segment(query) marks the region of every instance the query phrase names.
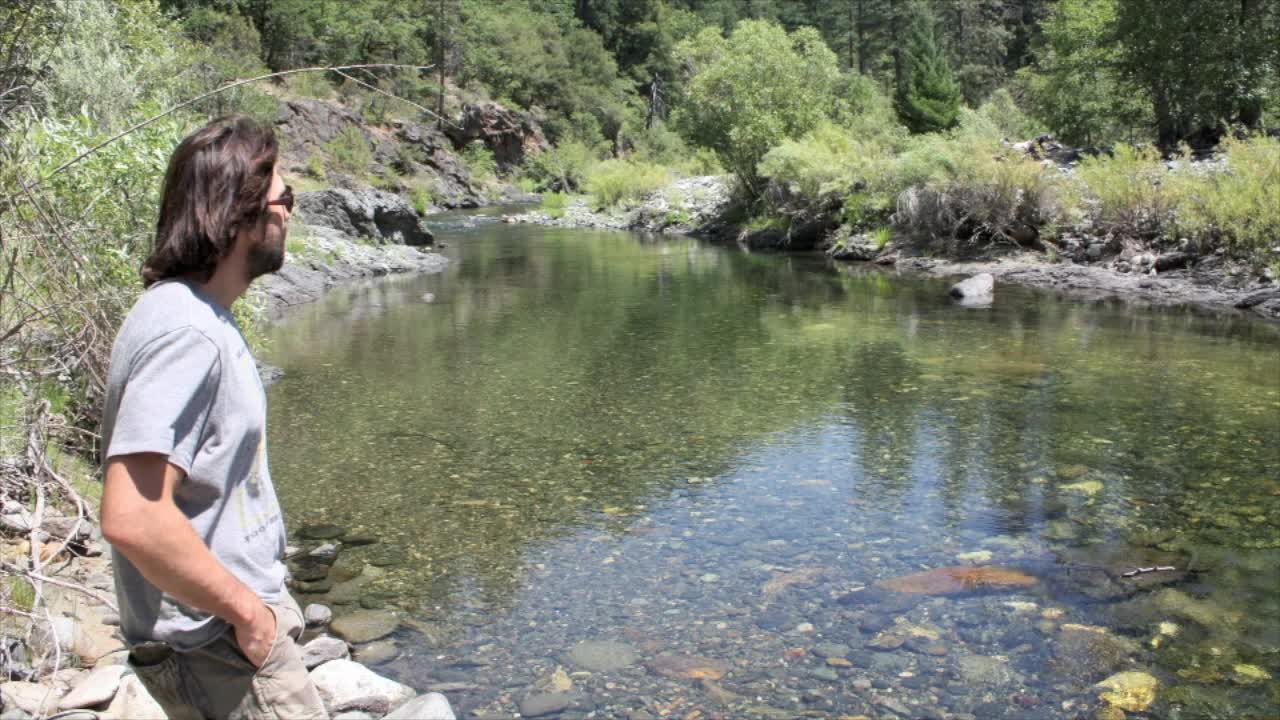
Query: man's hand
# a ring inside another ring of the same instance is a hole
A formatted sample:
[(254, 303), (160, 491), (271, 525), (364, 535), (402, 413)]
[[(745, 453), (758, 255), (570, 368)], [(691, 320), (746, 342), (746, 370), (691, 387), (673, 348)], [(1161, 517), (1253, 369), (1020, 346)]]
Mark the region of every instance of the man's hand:
[(277, 629), (277, 620), (272, 610), (264, 604), (259, 604), (259, 610), (247, 624), (233, 626), (236, 642), (251, 664), (260, 668), (266, 660), (275, 642)]

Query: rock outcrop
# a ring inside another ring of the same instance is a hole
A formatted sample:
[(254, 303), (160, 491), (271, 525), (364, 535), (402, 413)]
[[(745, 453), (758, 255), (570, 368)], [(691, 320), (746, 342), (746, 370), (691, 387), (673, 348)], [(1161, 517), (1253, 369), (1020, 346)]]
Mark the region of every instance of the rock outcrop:
[(523, 163), (526, 157), (537, 154), (547, 149), (548, 145), (541, 131), (540, 125), (532, 114), (514, 111), (492, 102), (464, 105), (461, 116), (454, 125), (446, 126), (446, 132), (457, 148), (461, 148), (478, 139), (491, 151), (500, 172), (505, 172)]
[(356, 191), (339, 188), (331, 188), (325, 190), (302, 193), (297, 196), (297, 212), (299, 219), (309, 225), (334, 229), (355, 238), (367, 237), (416, 247), (431, 245), (434, 241), (432, 234), (423, 225), (417, 211), (400, 196), (375, 189)]

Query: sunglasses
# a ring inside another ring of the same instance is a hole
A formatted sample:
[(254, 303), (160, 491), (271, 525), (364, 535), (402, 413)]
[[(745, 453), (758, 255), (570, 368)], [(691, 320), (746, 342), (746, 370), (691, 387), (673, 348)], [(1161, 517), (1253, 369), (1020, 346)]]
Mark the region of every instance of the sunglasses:
[(265, 204), (268, 206), (277, 205), (281, 205), (290, 213), (293, 211), (295, 198), (291, 186), (286, 185), (281, 195), (274, 200), (270, 200)]

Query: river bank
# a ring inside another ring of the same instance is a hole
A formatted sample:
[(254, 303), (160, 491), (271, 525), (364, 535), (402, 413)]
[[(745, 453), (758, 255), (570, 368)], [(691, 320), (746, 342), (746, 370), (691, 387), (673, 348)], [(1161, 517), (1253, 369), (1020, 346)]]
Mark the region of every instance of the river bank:
[(1187, 253), (1147, 253), (1121, 247), (1119, 243), (1092, 244), (1073, 239), (1065, 243), (1079, 250), (1073, 258), (1053, 251), (1034, 251), (1010, 244), (990, 247), (978, 258), (933, 257), (906, 239), (894, 238), (880, 244), (866, 236), (850, 236), (841, 226), (816, 218), (811, 223), (781, 222), (753, 228), (734, 221), (735, 210), (728, 177), (707, 176), (683, 179), (631, 206), (601, 210), (592, 207), (587, 198), (575, 198), (554, 214), (542, 209), (507, 217), (508, 221), (562, 227), (595, 228), (690, 235), (752, 251), (779, 252), (823, 252), (839, 263), (870, 263), (902, 272), (950, 278), (989, 272), (997, 280), (1061, 293), (1084, 300), (1115, 299), (1164, 307), (1185, 306), (1222, 313), (1257, 316), (1280, 324), (1280, 279), (1217, 252), (1197, 257)]

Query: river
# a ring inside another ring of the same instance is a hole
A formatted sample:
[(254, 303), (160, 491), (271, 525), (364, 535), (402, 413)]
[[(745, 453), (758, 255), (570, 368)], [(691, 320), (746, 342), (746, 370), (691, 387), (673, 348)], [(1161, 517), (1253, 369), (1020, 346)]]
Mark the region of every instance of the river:
[[(344, 548), (329, 577), (299, 599), (399, 616), (400, 628), (376, 648), (379, 671), (421, 689), (444, 689), (461, 717), (510, 717), (520, 709), (565, 717), (833, 717), (1086, 718), (1105, 704), (1095, 683), (1129, 670), (1158, 681), (1146, 718), (1265, 717), (1280, 702), (1280, 336), (1272, 326), (1242, 318), (1080, 301), (1003, 285), (990, 309), (962, 308), (946, 300), (946, 282), (829, 265), (820, 258), (744, 254), (691, 239), (500, 224), (494, 210), (429, 219), (452, 262), (443, 274), (391, 279), (335, 292), (274, 328), (266, 359), (287, 372), (269, 391), (271, 466), (291, 529), (328, 522), (378, 543)], [(932, 594), (898, 592), (875, 584), (933, 569), (998, 566), (1026, 583), (966, 571), (920, 576)], [(947, 595), (937, 581), (960, 577), (966, 591)]]

